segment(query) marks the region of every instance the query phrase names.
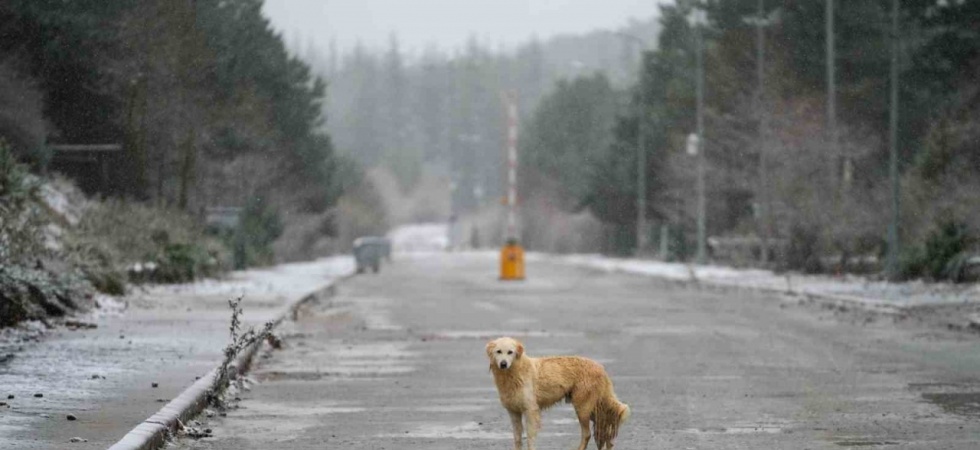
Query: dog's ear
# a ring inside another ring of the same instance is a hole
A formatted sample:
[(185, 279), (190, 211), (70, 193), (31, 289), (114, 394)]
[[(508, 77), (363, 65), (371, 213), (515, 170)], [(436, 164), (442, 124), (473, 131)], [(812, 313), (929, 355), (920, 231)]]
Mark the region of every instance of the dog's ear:
[(495, 341), (491, 341), (486, 344), (486, 348), (485, 349), (488, 357), (492, 357), (492, 353), (494, 350), (496, 346), (496, 342)]
[(523, 356), (524, 352), (524, 347), (522, 343), (518, 342), (517, 344), (516, 351), (516, 358), (519, 358)]

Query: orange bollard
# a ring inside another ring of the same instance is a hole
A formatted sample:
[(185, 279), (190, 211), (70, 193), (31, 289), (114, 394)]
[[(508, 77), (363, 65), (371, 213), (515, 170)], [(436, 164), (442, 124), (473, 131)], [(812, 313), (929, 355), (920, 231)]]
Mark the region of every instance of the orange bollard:
[(500, 265), (501, 269), (500, 274), (500, 280), (525, 280), (524, 257), (524, 253), (523, 249), (518, 243), (516, 239), (509, 239), (501, 251)]

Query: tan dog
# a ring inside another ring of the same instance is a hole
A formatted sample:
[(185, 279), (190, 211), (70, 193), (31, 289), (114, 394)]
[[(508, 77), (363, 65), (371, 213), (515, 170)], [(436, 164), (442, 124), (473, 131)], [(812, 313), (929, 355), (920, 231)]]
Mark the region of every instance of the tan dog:
[(619, 428), (630, 416), (630, 407), (619, 401), (614, 392), (612, 383), (602, 365), (590, 359), (572, 356), (533, 358), (525, 354), (523, 345), (515, 339), (503, 337), (488, 343), (485, 348), (490, 361), (490, 366), (502, 405), (509, 412), (513, 428), (515, 450), (521, 450), (524, 426), (522, 418), (526, 417), (528, 450), (535, 450), (535, 439), (540, 426), (540, 411), (564, 400), (573, 404), (581, 429), (581, 440), (577, 450), (585, 450), (590, 439), (590, 421), (594, 423), (594, 436), (598, 450), (611, 450)]

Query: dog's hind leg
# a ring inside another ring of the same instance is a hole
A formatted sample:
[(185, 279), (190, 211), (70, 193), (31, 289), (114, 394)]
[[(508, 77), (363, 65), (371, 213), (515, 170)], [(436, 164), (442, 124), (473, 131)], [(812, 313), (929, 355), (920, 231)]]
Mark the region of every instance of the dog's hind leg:
[(586, 450), (591, 437), (590, 426), (590, 411), (586, 410), (580, 411), (576, 410), (576, 414), (581, 428), (581, 440), (577, 450)]
[(523, 444), (523, 428), (522, 415), (521, 413), (509, 412), (513, 429), (514, 445), (514, 450), (522, 450)]

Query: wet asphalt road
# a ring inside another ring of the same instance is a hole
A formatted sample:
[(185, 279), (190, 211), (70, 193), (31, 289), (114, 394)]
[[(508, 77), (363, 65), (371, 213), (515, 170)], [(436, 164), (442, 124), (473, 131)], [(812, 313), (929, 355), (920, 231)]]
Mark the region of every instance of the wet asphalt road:
[[(486, 340), (508, 334), (523, 340), (530, 355), (577, 354), (600, 360), (611, 374), (619, 397), (631, 405), (634, 414), (617, 439), (617, 449), (837, 449), (841, 448), (972, 449), (980, 447), (980, 360), (977, 337), (874, 316), (836, 312), (789, 299), (743, 291), (724, 292), (627, 275), (602, 273), (541, 262), (529, 265), (527, 282), (507, 284), (496, 280), (496, 260), (490, 255), (439, 255), (394, 262), (377, 275), (359, 276), (340, 285), (336, 298), (306, 310), (296, 322), (283, 325), (286, 348), (266, 354), (251, 375), (257, 381), (235, 409), (204, 424), (214, 430), (214, 438), (181, 440), (176, 446), (187, 449), (510, 449), (510, 421), (498, 402), (483, 350)], [(570, 449), (578, 443), (578, 429), (569, 406), (545, 411), (539, 449)]]

